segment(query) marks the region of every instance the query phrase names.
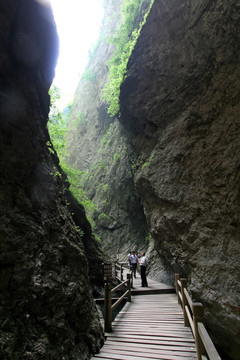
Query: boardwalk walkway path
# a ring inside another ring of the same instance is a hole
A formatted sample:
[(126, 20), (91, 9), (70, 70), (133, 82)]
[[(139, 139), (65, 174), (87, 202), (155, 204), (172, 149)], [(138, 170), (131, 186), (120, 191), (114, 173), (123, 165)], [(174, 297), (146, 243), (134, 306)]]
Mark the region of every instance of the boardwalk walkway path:
[(139, 274), (137, 280), (134, 279), (134, 286), (133, 293), (138, 294), (132, 296), (132, 302), (126, 304), (116, 317), (112, 325), (113, 332), (106, 334), (107, 338), (104, 345), (99, 354), (91, 358), (101, 360), (106, 359), (117, 360), (162, 360), (191, 360), (197, 358), (195, 347), (195, 342), (191, 330), (185, 327), (181, 308), (177, 301), (177, 296), (173, 292), (173, 287), (148, 279), (149, 288), (141, 288)]

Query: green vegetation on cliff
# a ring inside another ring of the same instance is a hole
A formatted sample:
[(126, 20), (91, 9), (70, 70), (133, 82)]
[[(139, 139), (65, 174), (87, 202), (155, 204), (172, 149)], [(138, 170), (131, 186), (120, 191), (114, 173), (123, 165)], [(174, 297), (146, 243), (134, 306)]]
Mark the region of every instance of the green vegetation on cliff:
[(61, 161), (61, 159), (63, 159), (65, 153), (66, 141), (67, 124), (63, 117), (63, 115), (59, 110), (57, 106), (57, 103), (60, 98), (60, 93), (59, 89), (55, 86), (52, 86), (49, 91), (50, 98), (51, 104), (51, 108), (49, 116), (48, 127), (49, 133), (55, 149)]
[[(55, 86), (50, 90), (51, 100), (51, 108), (50, 117), (48, 125), (51, 140), (60, 160), (60, 165), (67, 176), (70, 184), (70, 190), (79, 203), (84, 206), (89, 221), (94, 229), (98, 220), (107, 225), (109, 208), (112, 200), (105, 181), (102, 177), (103, 172), (108, 176), (112, 172), (111, 179), (114, 187), (117, 187), (115, 177), (122, 173), (123, 163), (127, 162), (126, 155), (126, 147), (119, 134), (115, 135), (116, 127), (112, 124), (108, 127), (99, 144), (99, 148), (96, 152), (100, 155), (91, 164), (87, 172), (78, 169), (74, 166), (69, 164), (69, 156), (66, 146), (66, 136), (68, 129), (68, 120), (64, 118), (62, 113), (57, 109), (57, 102), (60, 97), (59, 91)], [(127, 63), (148, 14), (153, 3), (153, 0), (124, 0), (121, 7), (122, 23), (108, 40), (110, 44), (114, 45), (115, 49), (112, 59), (108, 61), (109, 71), (109, 80), (103, 91), (103, 97), (109, 104), (108, 113), (113, 116), (119, 113), (119, 104), (120, 86), (126, 75)], [(71, 116), (74, 131), (81, 127), (86, 127), (88, 123), (90, 110), (84, 108), (77, 111), (74, 118)], [(95, 68), (86, 68), (84, 73), (82, 79), (89, 93), (93, 92), (97, 74)], [(54, 151), (50, 141), (48, 147), (50, 152)], [(109, 151), (113, 144), (114, 141), (114, 152)], [(91, 183), (96, 185), (92, 188), (88, 188)], [(57, 171), (54, 175), (60, 175)], [(117, 135), (118, 141), (114, 140)], [(98, 41), (96, 48), (100, 45)]]
[[(63, 113), (60, 112), (57, 106), (57, 102), (60, 98), (60, 91), (56, 86), (52, 86), (49, 92), (51, 100), (51, 108), (49, 116), (48, 128), (51, 140), (54, 147), (58, 155), (60, 161), (60, 165), (64, 172), (67, 176), (70, 184), (70, 190), (73, 195), (79, 203), (83, 205), (89, 215), (88, 220), (94, 228), (94, 223), (92, 219), (96, 206), (88, 197), (85, 190), (84, 191), (84, 186), (89, 176), (88, 172), (79, 170), (74, 167), (67, 164), (67, 157), (69, 156), (66, 150), (66, 134), (68, 130), (67, 121), (68, 121), (67, 117), (63, 118)], [(50, 152), (54, 152), (50, 142), (48, 140), (47, 145)], [(60, 175), (58, 171), (54, 175)], [(83, 117), (82, 115), (80, 121)]]
[[(150, 10), (154, 1), (154, 0), (149, 1), (145, 0), (124, 0), (121, 10), (122, 16), (122, 23), (116, 30), (112, 36), (107, 40), (116, 47), (112, 58), (107, 63), (109, 70), (108, 81), (105, 86), (102, 93), (103, 100), (107, 101), (109, 105), (108, 112), (111, 117), (118, 115), (120, 110), (119, 99), (120, 91), (120, 87), (127, 74), (127, 63), (136, 43), (142, 28), (145, 23)], [(149, 4), (145, 10), (141, 12), (143, 4), (149, 2)], [(138, 18), (141, 14), (141, 19), (139, 24)]]

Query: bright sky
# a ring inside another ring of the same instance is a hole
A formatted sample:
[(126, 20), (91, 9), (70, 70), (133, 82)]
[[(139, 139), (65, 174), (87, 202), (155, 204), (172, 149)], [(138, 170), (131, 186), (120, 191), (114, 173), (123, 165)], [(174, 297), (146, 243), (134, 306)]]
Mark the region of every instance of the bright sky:
[(65, 106), (71, 101), (81, 76), (88, 61), (88, 51), (94, 46), (97, 41), (102, 20), (103, 15), (102, 0), (51, 0), (51, 1), (60, 41), (60, 52), (56, 71), (56, 75), (53, 83), (60, 88), (62, 101)]

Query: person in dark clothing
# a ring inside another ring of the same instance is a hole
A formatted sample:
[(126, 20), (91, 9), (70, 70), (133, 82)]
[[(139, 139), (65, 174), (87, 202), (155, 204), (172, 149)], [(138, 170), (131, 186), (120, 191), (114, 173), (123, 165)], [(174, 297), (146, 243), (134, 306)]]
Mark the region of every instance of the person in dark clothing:
[(136, 251), (133, 251), (131, 257), (131, 264), (134, 278), (136, 278), (136, 272), (137, 268), (138, 258), (136, 254)]

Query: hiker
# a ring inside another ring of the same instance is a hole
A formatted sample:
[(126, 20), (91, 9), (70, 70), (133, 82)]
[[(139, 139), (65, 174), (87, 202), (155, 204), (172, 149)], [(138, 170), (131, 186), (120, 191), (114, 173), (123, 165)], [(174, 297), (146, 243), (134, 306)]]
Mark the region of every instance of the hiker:
[(130, 269), (131, 267), (131, 259), (132, 251), (129, 251), (128, 258), (127, 256), (128, 260), (128, 265)]
[(146, 275), (147, 260), (145, 254), (145, 252), (142, 252), (141, 257), (139, 261), (140, 267), (140, 272), (142, 284), (142, 287), (148, 287), (148, 285)]
[(136, 251), (133, 251), (131, 257), (131, 264), (134, 278), (136, 278), (136, 273), (138, 261), (138, 258), (136, 254)]

